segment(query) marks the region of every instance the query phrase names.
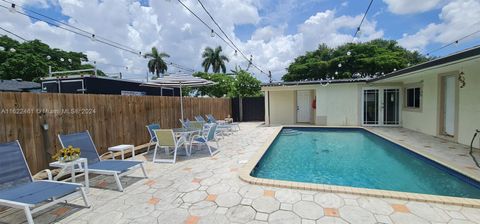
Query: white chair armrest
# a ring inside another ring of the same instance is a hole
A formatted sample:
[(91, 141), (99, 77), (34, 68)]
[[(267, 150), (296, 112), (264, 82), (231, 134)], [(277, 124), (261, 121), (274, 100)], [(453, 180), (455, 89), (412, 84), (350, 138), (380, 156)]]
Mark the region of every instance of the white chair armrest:
[(99, 156), (101, 160), (104, 160), (103, 157), (109, 154), (111, 154), (111, 158), (109, 159), (113, 159), (114, 157), (114, 156), (113, 152), (109, 151), (105, 153), (103, 153), (103, 154)]
[(51, 170), (49, 169), (45, 169), (43, 170), (42, 170), (35, 174), (34, 177), (40, 174), (41, 173), (45, 172), (47, 175), (48, 180), (53, 180), (53, 176)]

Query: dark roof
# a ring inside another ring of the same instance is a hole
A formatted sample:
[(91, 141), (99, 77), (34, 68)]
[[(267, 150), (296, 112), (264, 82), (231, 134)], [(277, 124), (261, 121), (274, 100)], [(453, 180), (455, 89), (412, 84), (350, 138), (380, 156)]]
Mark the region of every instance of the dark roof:
[(371, 79), (369, 78), (357, 78), (353, 79), (343, 79), (315, 80), (296, 81), (290, 82), (282, 82), (264, 83), (260, 86), (268, 87), (279, 86), (285, 86), (304, 85), (327, 84), (347, 83), (353, 83), (366, 82)]
[(368, 82), (373, 82), (405, 74), (425, 69), (445, 64), (453, 62), (472, 57), (480, 55), (480, 45), (474, 47), (458, 52), (433, 60), (429, 61), (416, 65), (403, 69), (369, 80)]
[(40, 89), (41, 87), (40, 83), (26, 81), (14, 80), (0, 80), (0, 91), (20, 91), (18, 92), (25, 91), (35, 89)]

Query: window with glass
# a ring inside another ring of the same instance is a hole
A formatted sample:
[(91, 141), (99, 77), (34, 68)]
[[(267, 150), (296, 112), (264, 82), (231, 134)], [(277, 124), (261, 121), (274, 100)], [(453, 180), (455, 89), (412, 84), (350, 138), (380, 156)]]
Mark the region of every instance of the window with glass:
[(406, 88), (405, 93), (406, 95), (405, 100), (406, 98), (405, 106), (406, 108), (415, 109), (420, 109), (421, 105), (421, 88), (419, 87), (414, 87), (412, 88)]

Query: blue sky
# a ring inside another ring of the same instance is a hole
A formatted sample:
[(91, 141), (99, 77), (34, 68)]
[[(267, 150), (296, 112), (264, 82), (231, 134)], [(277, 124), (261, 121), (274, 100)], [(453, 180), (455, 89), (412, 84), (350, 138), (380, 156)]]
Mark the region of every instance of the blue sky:
[[(288, 0), (201, 0), (245, 54), (254, 56), (255, 62), (265, 70), (276, 71), (274, 75), (278, 80), (284, 72), (284, 68), (297, 56), (315, 49), (321, 42), (333, 47), (352, 40), (352, 36), (370, 0), (306, 0), (302, 1)], [(231, 58), (230, 69), (236, 65), (246, 67), (246, 62), (242, 58), (234, 56), (233, 51), (216, 37), (211, 39), (208, 29), (199, 22), (175, 0), (143, 0), (139, 1), (129, 0), (16, 0), (17, 4), (46, 15), (61, 20), (145, 52), (154, 46), (170, 54), (172, 61), (200, 71), (200, 53), (205, 46), (222, 45), (225, 53)], [(374, 0), (361, 34), (360, 41), (366, 41), (376, 38), (393, 39), (406, 48), (425, 53), (451, 42), (480, 28), (480, 0)], [(126, 71), (133, 78), (144, 78), (145, 70), (144, 61), (136, 57), (68, 33), (40, 22), (22, 18), (17, 14), (0, 14), (0, 24), (29, 39), (39, 39), (55, 47), (84, 52), (92, 60), (105, 64), (103, 69), (115, 71), (109, 64), (124, 65), (133, 69)], [(479, 34), (458, 44), (436, 52), (432, 55), (441, 56), (480, 44)], [(213, 24), (202, 10), (196, 0), (182, 0), (212, 26)], [(265, 80), (258, 72), (253, 71), (260, 79)]]

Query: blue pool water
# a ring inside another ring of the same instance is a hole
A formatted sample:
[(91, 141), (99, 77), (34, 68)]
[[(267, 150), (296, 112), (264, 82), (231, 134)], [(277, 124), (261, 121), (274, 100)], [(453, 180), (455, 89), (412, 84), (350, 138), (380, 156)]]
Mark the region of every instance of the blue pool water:
[(480, 183), (450, 169), (412, 152), (411, 151), (362, 129), (350, 128), (346, 129), (338, 128), (294, 128), (294, 132), (284, 130), (274, 141), (252, 172), (252, 176), (261, 178), (347, 186), (419, 193), (480, 199)]

